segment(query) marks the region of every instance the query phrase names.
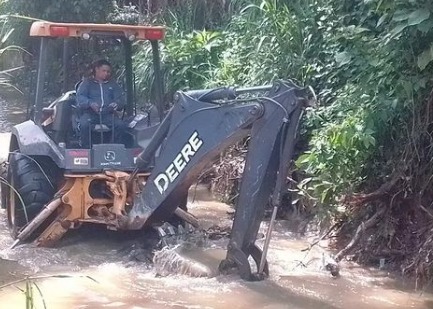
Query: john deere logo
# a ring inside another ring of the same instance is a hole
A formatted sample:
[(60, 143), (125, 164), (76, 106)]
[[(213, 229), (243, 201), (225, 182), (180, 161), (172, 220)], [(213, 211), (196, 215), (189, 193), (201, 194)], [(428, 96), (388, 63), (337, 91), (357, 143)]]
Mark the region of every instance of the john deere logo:
[(108, 161), (114, 161), (116, 159), (115, 154), (115, 152), (113, 151), (107, 151), (104, 156), (105, 160)]

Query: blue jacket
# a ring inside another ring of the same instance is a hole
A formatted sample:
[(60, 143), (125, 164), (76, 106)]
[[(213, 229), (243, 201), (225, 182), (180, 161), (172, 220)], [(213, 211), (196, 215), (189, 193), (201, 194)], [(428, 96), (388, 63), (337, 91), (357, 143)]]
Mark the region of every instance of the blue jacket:
[(117, 110), (122, 110), (125, 104), (124, 101), (124, 92), (117, 83), (113, 80), (109, 80), (101, 83), (92, 78), (84, 79), (80, 84), (77, 90), (77, 103), (82, 111), (90, 111), (90, 103), (97, 103), (99, 107), (102, 107), (102, 113), (107, 113), (111, 111), (108, 107), (111, 103), (115, 102), (118, 105)]

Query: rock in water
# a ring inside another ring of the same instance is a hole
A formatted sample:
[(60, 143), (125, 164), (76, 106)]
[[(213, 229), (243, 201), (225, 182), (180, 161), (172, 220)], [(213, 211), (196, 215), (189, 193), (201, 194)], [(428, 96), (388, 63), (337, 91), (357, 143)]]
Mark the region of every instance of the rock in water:
[(182, 243), (173, 247), (166, 247), (159, 251), (155, 252), (153, 260), (155, 269), (158, 275), (162, 276), (175, 275), (175, 274), (186, 275), (193, 277), (213, 277), (218, 275), (218, 268), (219, 262), (224, 256), (220, 253), (225, 250), (206, 249), (186, 243)]
[(339, 277), (340, 275), (340, 268), (338, 264), (335, 260), (335, 259), (328, 255), (329, 254), (322, 253), (321, 265), (321, 269), (324, 270), (329, 271), (333, 277)]

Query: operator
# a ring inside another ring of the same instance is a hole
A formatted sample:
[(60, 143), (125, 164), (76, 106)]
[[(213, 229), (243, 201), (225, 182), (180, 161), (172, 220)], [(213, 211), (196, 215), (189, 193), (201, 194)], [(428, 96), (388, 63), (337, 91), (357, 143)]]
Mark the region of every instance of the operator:
[(117, 115), (116, 111), (121, 111), (124, 107), (124, 93), (120, 86), (115, 81), (111, 79), (111, 72), (112, 66), (107, 60), (101, 59), (94, 63), (91, 77), (84, 79), (80, 84), (77, 90), (77, 103), (81, 112), (80, 121), (80, 137), (81, 147), (86, 149), (90, 148), (90, 131), (92, 127), (97, 124), (104, 124), (112, 130), (114, 130), (114, 143), (123, 143), (126, 129), (126, 124)]

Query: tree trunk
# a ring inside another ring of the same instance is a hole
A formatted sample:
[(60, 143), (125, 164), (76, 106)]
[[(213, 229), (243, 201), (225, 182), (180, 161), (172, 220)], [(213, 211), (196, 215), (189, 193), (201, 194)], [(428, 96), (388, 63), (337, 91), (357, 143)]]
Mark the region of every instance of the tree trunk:
[(167, 2), (167, 0), (148, 0), (148, 10), (151, 15), (152, 15), (156, 14), (165, 9)]

